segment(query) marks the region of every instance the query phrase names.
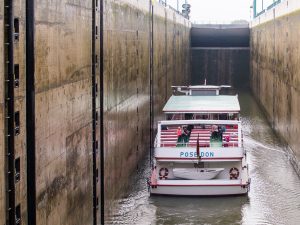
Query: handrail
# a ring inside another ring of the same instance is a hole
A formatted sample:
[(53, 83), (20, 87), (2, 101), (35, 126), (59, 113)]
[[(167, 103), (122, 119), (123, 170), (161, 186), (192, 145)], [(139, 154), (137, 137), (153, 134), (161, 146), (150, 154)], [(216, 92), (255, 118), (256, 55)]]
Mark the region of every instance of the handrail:
[(267, 11), (268, 10), (276, 6), (277, 4), (281, 3), (281, 0), (279, 0), (272, 3), (272, 4), (267, 7)]
[(167, 120), (157, 122), (160, 123), (162, 125), (198, 125), (196, 124), (203, 125), (240, 125), (241, 123), (241, 121), (237, 120), (202, 120), (196, 119), (198, 120)]
[(263, 8), (262, 9), (261, 11), (257, 13), (256, 10), (257, 0), (254, 0), (253, 6), (254, 10), (254, 18), (255, 18), (263, 14), (267, 11), (273, 8), (277, 5), (283, 1), (281, 0), (274, 1), (271, 5), (270, 3), (270, 5)]
[[(158, 147), (171, 147), (175, 148), (186, 147), (196, 147), (195, 143), (187, 143), (177, 142), (169, 141), (165, 141), (161, 143), (160, 146), (155, 145)], [(225, 142), (223, 140), (221, 148), (222, 147), (223, 148), (239, 147), (239, 143), (237, 141)], [(207, 147), (212, 147), (210, 142), (204, 142), (202, 141), (200, 145), (200, 149), (201, 148), (205, 147), (203, 146), (204, 144), (206, 148)], [(174, 146), (169, 146), (172, 144), (174, 144)], [(225, 146), (227, 144), (230, 146)]]

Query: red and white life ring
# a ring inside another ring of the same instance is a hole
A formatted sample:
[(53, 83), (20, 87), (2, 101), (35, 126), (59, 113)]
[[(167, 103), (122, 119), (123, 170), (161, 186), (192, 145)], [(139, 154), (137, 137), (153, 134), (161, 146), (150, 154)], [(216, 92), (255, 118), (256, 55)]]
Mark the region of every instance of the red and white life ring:
[(231, 168), (229, 172), (230, 176), (230, 179), (238, 179), (239, 175), (239, 170), (237, 168), (233, 167), (234, 168)]
[(167, 179), (168, 174), (169, 172), (167, 168), (161, 168), (159, 171), (159, 178), (162, 179)]

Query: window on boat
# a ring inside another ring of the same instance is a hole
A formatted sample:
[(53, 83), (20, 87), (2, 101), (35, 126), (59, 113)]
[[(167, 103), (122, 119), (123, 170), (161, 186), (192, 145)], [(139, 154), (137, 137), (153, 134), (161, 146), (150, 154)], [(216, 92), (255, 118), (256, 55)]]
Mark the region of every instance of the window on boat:
[(171, 121), (172, 120), (183, 120), (184, 116), (183, 114), (173, 114)]
[(193, 114), (189, 113), (188, 113), (183, 116), (185, 116), (185, 120), (189, 120), (193, 119)]
[(173, 115), (174, 114), (166, 114), (166, 120), (171, 120)]
[(197, 119), (195, 120), (200, 119), (204, 120), (209, 119), (209, 114), (194, 114), (193, 117), (193, 119)]
[(219, 120), (219, 114), (213, 114), (213, 118), (211, 119), (215, 120)]
[(228, 114), (219, 114), (219, 119), (222, 120), (228, 120)]
[(228, 114), (228, 119), (231, 120), (235, 120), (233, 119), (237, 118), (237, 114), (231, 113)]
[(228, 114), (228, 119), (231, 120), (239, 120), (240, 116), (238, 113), (230, 113), (232, 114)]
[(185, 114), (174, 113), (176, 114), (166, 114), (166, 120), (183, 120), (187, 117), (186, 116)]

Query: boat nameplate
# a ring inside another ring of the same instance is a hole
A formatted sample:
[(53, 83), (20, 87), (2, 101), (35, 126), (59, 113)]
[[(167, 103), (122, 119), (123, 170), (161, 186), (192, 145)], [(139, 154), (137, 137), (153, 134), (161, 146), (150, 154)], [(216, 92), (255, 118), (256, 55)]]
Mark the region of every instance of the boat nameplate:
[[(162, 147), (160, 148), (155, 148), (155, 157), (160, 160), (169, 159), (184, 160), (189, 159), (193, 159), (197, 160), (198, 158), (196, 148), (186, 147), (179, 147), (175, 148), (169, 147)], [(243, 158), (243, 148), (235, 147), (233, 148), (200, 148), (199, 155), (200, 153), (200, 157), (202, 160), (209, 159), (234, 159)]]

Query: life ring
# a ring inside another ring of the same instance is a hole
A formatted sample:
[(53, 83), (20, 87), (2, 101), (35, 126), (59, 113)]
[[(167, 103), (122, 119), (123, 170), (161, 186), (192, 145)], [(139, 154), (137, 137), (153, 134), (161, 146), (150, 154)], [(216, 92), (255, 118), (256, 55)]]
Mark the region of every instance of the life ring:
[(167, 168), (161, 168), (159, 171), (159, 178), (162, 179), (167, 179), (168, 174), (169, 172)]
[(233, 167), (234, 168), (231, 168), (229, 172), (230, 176), (230, 179), (238, 179), (239, 175), (239, 170), (237, 168)]

